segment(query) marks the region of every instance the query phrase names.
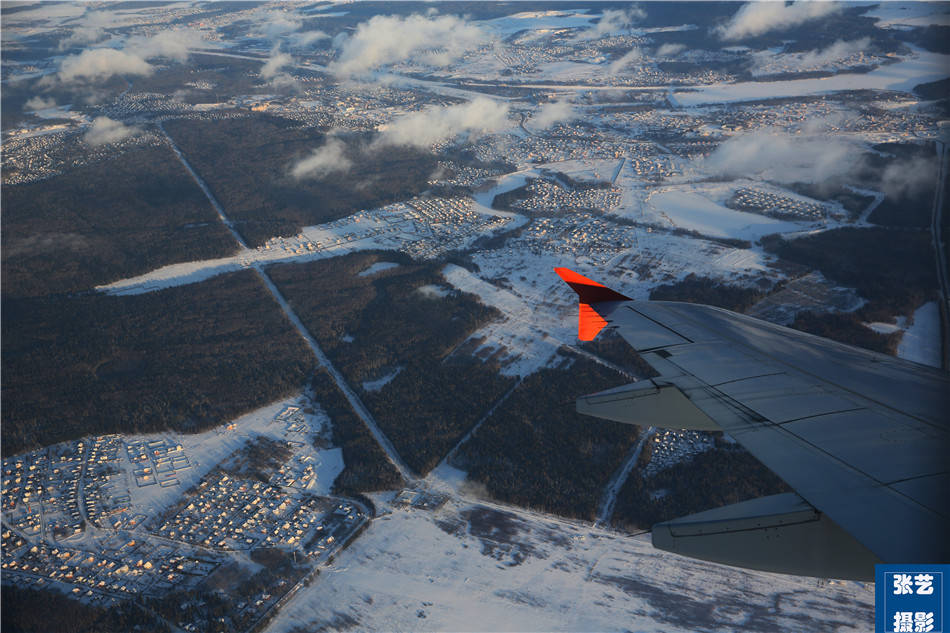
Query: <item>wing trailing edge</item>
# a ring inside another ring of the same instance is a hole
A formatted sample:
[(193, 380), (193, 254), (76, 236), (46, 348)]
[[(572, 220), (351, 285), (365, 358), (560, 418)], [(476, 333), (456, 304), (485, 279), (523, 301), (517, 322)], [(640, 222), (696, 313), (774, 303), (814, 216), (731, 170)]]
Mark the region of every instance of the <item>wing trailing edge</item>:
[(579, 301), (578, 338), (583, 341), (592, 341), (608, 323), (594, 308), (591, 304), (609, 302), (630, 301), (630, 298), (582, 275), (567, 268), (560, 267), (554, 269), (561, 279), (567, 283), (578, 296)]
[(888, 356), (824, 339), (722, 309), (693, 303), (636, 301), (565, 268), (555, 271), (577, 293), (580, 304), (579, 339), (590, 340), (608, 325), (658, 373), (654, 378), (578, 398), (577, 411), (618, 422), (700, 430), (722, 429), (789, 485), (796, 492), (733, 505), (661, 523), (653, 527), (653, 544), (658, 548), (721, 563), (777, 572), (854, 579), (870, 579), (878, 562), (919, 564), (950, 561), (948, 485), (950, 480), (946, 457), (950, 452), (950, 426), (946, 415), (950, 402), (950, 374)]

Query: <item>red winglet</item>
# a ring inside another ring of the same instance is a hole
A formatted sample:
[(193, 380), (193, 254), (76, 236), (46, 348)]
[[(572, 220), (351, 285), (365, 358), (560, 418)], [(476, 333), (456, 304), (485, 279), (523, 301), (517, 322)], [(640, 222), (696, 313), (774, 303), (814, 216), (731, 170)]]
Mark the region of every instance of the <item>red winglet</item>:
[(630, 299), (624, 295), (566, 268), (555, 268), (554, 270), (577, 294), (579, 298), (578, 338), (583, 341), (593, 340), (602, 329), (606, 326), (608, 322), (590, 305), (595, 303), (613, 301), (629, 301)]

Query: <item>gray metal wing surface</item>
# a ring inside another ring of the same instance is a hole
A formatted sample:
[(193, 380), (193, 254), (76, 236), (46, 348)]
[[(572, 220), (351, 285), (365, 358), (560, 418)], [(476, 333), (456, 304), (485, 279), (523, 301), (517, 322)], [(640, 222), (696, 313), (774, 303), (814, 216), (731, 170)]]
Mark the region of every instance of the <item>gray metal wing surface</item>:
[[(738, 504), (736, 512), (701, 513), (654, 527), (654, 543), (677, 552), (677, 543), (685, 543), (683, 553), (757, 568), (842, 577), (872, 577), (874, 562), (930, 563), (950, 561), (950, 375), (939, 370), (839, 343), (711, 306), (670, 302), (619, 301), (622, 295), (588, 304), (602, 320), (600, 327), (614, 328), (660, 374), (657, 378), (578, 399), (578, 411), (627, 423), (725, 431), (786, 482), (801, 496), (785, 499), (785, 511), (775, 511), (781, 503)], [(773, 552), (780, 537), (791, 534), (783, 545), (823, 542), (824, 559), (806, 563)], [(831, 560), (844, 555), (843, 536), (852, 536), (861, 555), (855, 566)], [(726, 532), (737, 538), (720, 547), (739, 549), (731, 554), (702, 556), (713, 542), (725, 543)], [(813, 511), (814, 532), (803, 538), (802, 508)], [(760, 528), (763, 552), (756, 553), (747, 532)], [(573, 283), (584, 304), (584, 289)], [(828, 530), (847, 533), (830, 539)]]

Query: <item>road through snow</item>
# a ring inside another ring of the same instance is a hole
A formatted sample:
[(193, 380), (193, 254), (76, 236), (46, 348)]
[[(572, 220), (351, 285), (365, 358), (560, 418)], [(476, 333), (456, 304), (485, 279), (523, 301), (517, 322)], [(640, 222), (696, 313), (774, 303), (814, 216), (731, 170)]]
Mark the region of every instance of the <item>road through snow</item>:
[[(261, 266), (255, 264), (253, 268), (289, 320), (308, 345), (321, 366), (326, 368), (355, 411), (384, 451), (391, 462), (407, 482), (415, 481), (416, 477), (398, 454), (390, 441), (378, 426), (372, 415), (327, 357)], [(191, 166), (165, 130), (159, 125), (176, 155), (206, 196), (218, 214), (220, 220), (229, 230), (237, 243), (246, 250), (246, 245), (221, 206), (203, 180)]]
[(306, 342), (322, 367), (328, 371), (355, 411), (359, 416), (383, 449), (389, 459), (400, 472), (403, 478), (410, 482), (417, 479), (410, 469), (403, 461), (388, 438), (378, 426), (372, 415), (362, 402), (358, 396), (349, 386), (343, 377), (333, 365), (289, 305), (273, 282), (259, 266), (253, 266), (255, 270), (281, 308)]
[(640, 455), (645, 444), (656, 431), (656, 427), (651, 426), (644, 431), (630, 456), (611, 479), (607, 486), (599, 508), (595, 525), (599, 527), (607, 527), (615, 508), (617, 498), (624, 484), (639, 460)]

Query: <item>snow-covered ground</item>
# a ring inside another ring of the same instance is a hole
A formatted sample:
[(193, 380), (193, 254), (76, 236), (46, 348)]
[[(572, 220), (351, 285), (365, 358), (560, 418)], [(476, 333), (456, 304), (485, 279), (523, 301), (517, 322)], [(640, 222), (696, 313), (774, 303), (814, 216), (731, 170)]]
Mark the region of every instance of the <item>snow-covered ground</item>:
[(266, 630), (271, 633), (286, 633), (298, 627), (315, 630), (518, 631), (709, 631), (869, 631), (873, 626), (873, 591), (857, 583), (837, 583), (737, 569), (681, 557), (653, 549), (647, 536), (629, 537), (583, 524), (505, 507), (453, 499), (436, 512), (397, 509), (374, 520), (368, 530), (309, 585), (284, 606)]
[(573, 302), (553, 303), (547, 300), (541, 300), (540, 294), (548, 295), (552, 292), (560, 294), (563, 285), (553, 272), (557, 259), (551, 258), (548, 278), (542, 282), (546, 289), (537, 294), (525, 296), (487, 282), (464, 268), (450, 264), (443, 269), (443, 275), (449, 284), (460, 290), (477, 295), (482, 303), (497, 308), (503, 315), (502, 320), (487, 325), (471, 336), (476, 339), (483, 339), (476, 353), (480, 354), (487, 350), (501, 353), (502, 374), (509, 376), (525, 376), (550, 363), (561, 345), (574, 343), (576, 323), (569, 312), (573, 307)]
[(362, 277), (372, 276), (381, 272), (395, 268), (399, 266), (399, 264), (392, 262), (377, 262), (372, 265), (358, 274)]
[(749, 240), (756, 240), (767, 234), (792, 232), (802, 230), (805, 225), (779, 220), (759, 214), (743, 212), (730, 209), (709, 199), (690, 189), (677, 187), (658, 191), (648, 197), (642, 209), (644, 221), (663, 226), (690, 230), (713, 237), (735, 238)]
[(883, 334), (901, 333), (901, 337), (897, 352), (898, 357), (915, 362), (939, 368), (941, 364), (941, 339), (939, 307), (936, 302), (931, 301), (918, 308), (913, 315), (912, 323), (908, 326), (909, 319), (903, 316), (897, 317), (894, 323), (880, 322), (865, 323), (865, 325), (876, 332)]
[[(419, 217), (411, 207), (402, 203), (356, 213), (326, 224), (306, 227), (295, 237), (275, 237), (256, 249), (241, 248), (231, 257), (170, 264), (140, 275), (96, 287), (98, 291), (116, 295), (130, 295), (146, 293), (170, 287), (197, 283), (216, 276), (260, 264), (292, 262), (300, 263), (339, 256), (359, 250), (376, 249), (400, 250), (422, 259), (438, 256), (451, 248), (463, 248), (480, 237), (515, 229), (527, 222), (527, 218), (519, 214), (491, 209), (491, 203), (495, 196), (523, 185), (527, 177), (535, 171), (530, 171), (504, 175), (492, 186), (474, 195), (470, 208), (457, 215), (452, 226), (441, 224), (434, 229)], [(364, 272), (368, 275), (382, 272), (386, 268), (376, 267)], [(373, 266), (391, 267), (397, 264), (381, 262)]]
[(926, 51), (907, 45), (914, 49), (914, 56), (909, 56), (894, 64), (883, 65), (868, 73), (844, 73), (825, 78), (764, 82), (752, 81), (694, 87), (688, 92), (674, 92), (674, 97), (681, 106), (687, 107), (713, 103), (731, 103), (743, 101), (815, 95), (848, 90), (896, 90), (909, 91), (917, 84), (935, 81), (946, 77), (946, 70), (950, 65), (950, 56)]
[(526, 11), (499, 18), (483, 21), (487, 26), (500, 34), (509, 35), (528, 29), (545, 33), (552, 30), (569, 28), (588, 27), (600, 16), (595, 13), (591, 15), (584, 13), (585, 9), (577, 8), (565, 8), (560, 10), (540, 11)]
[(303, 414), (308, 427), (289, 430), (286, 422), (274, 418), (289, 406), (302, 407), (311, 405), (305, 395), (275, 402), (238, 418), (227, 425), (198, 434), (165, 433), (122, 437), (124, 442), (145, 441), (164, 439), (174, 444), (180, 444), (190, 463), (190, 467), (174, 472), (180, 485), (164, 487), (156, 484), (138, 487), (133, 474), (134, 466), (125, 459), (119, 459), (127, 479), (130, 497), (130, 515), (141, 514), (154, 517), (177, 500), (182, 492), (197, 484), (206, 473), (233, 452), (241, 448), (250, 437), (263, 436), (295, 443), (295, 455), (313, 457), (317, 479), (310, 491), (319, 495), (328, 495), (336, 476), (343, 470), (342, 453), (340, 449), (317, 450), (312, 446), (311, 435), (322, 430), (328, 419), (319, 409), (313, 414)]
[(890, 1), (888, 2), (875, 2), (870, 10), (866, 11), (864, 15), (877, 18), (876, 26), (884, 28), (899, 26), (913, 26), (950, 25), (950, 13), (946, 4), (941, 2), (910, 2)]

